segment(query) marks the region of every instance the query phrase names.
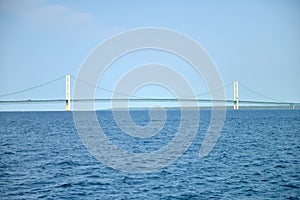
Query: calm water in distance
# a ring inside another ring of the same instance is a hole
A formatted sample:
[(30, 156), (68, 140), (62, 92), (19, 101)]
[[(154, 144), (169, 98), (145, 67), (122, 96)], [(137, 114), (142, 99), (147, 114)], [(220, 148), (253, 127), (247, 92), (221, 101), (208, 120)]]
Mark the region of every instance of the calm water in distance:
[[(75, 128), (71, 112), (0, 112), (0, 199), (144, 199), (206, 199), (210, 198), (221, 199), (299, 199), (300, 195), (300, 111), (293, 110), (240, 111), (228, 111), (223, 131), (218, 143), (208, 157), (199, 160), (198, 154), (202, 141), (207, 129), (210, 117), (210, 111), (200, 111), (200, 125), (196, 138), (186, 153), (179, 158), (176, 162), (156, 173), (140, 174), (126, 174), (105, 166), (91, 156), (81, 142)], [(167, 111), (167, 121), (162, 131), (154, 137), (144, 140), (132, 138), (121, 131), (114, 122), (111, 111), (97, 111), (100, 123), (106, 129), (108, 138), (121, 148), (134, 152), (147, 152), (156, 150), (165, 145), (173, 138), (180, 121), (180, 111)], [(146, 125), (149, 121), (147, 111), (132, 111), (131, 115), (137, 124)]]

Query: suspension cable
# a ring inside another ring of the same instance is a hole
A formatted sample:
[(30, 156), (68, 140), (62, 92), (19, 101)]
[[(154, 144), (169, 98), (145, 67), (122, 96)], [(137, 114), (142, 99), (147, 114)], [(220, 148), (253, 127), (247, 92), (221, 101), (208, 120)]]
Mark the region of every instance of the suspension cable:
[(257, 92), (254, 90), (241, 83), (239, 83), (242, 87), (251, 92), (257, 95), (265, 98), (270, 100), (282, 103), (285, 103), (281, 100), (279, 100), (277, 99), (271, 98), (258, 92)]
[(140, 97), (138, 96), (125, 94), (120, 92), (111, 90), (101, 87), (94, 85), (78, 78), (74, 77), (75, 76), (70, 75), (72, 79), (76, 80), (85, 84), (89, 86), (93, 87), (97, 89), (99, 89), (103, 91), (110, 92), (108, 93), (115, 94), (113, 93), (128, 97), (134, 97), (140, 99), (144, 99), (144, 97)]
[(64, 76), (62, 76), (58, 78), (51, 81), (49, 81), (39, 85), (25, 89), (19, 91), (8, 93), (1, 95), (0, 96), (1, 97), (3, 97), (17, 94), (25, 92), (31, 90), (45, 86), (57, 81), (62, 79), (66, 77)]
[(229, 83), (227, 84), (223, 87), (218, 88), (210, 92), (210, 91), (203, 93), (198, 94), (194, 96), (185, 97), (186, 99), (194, 97), (198, 97), (213, 93), (217, 92), (218, 91), (222, 90), (232, 85), (234, 83)]

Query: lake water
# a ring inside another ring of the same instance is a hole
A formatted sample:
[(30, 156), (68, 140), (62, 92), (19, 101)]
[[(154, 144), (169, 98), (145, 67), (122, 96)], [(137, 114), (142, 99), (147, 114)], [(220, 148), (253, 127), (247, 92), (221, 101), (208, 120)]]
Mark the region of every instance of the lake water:
[[(221, 199), (299, 199), (300, 195), (300, 110), (277, 110), (241, 111), (227, 111), (227, 115), (224, 128), (217, 144), (210, 154), (203, 159), (199, 159), (198, 155), (201, 144), (207, 129), (210, 117), (210, 111), (200, 111), (200, 126), (196, 137), (187, 152), (172, 164), (158, 172), (142, 174), (128, 174), (105, 166), (90, 155), (80, 140), (75, 128), (71, 112), (0, 112), (0, 199), (102, 199), (206, 199), (210, 198)], [(100, 123), (104, 123), (110, 132), (108, 138), (125, 149), (139, 152), (156, 150), (170, 141), (179, 125), (180, 111), (167, 111), (167, 121), (164, 128), (160, 134), (166, 136), (159, 140), (131, 140), (117, 128), (110, 111), (97, 111)], [(146, 124), (150, 121), (146, 111), (131, 111), (132, 118), (139, 124)]]

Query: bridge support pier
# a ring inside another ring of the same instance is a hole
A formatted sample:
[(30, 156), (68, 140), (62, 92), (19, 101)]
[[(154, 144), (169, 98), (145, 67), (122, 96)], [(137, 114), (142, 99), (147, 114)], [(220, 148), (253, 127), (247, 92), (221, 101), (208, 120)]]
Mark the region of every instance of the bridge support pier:
[(70, 75), (66, 75), (66, 111), (70, 111), (71, 110), (70, 99)]
[(234, 83), (234, 110), (238, 110), (239, 108), (238, 92), (238, 83), (236, 80)]

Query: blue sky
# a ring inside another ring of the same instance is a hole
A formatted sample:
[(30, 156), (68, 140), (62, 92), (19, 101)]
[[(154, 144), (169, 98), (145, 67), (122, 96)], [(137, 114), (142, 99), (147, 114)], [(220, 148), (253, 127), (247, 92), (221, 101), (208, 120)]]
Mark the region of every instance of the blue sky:
[[(230, 83), (237, 80), (254, 90), (276, 99), (300, 102), (299, 78), (300, 72), (300, 2), (295, 0), (220, 1), (214, 0), (210, 1), (156, 0), (149, 1), (143, 0), (113, 1), (62, 1), (30, 0), (26, 1), (6, 0), (0, 0), (0, 94), (16, 91), (37, 85), (69, 73), (75, 75), (77, 74), (80, 66), (91, 51), (100, 43), (111, 36), (130, 29), (146, 27), (158, 27), (176, 30), (192, 38), (204, 47), (218, 68), (225, 84)], [(132, 66), (137, 63), (149, 62), (152, 60), (143, 59), (143, 55), (137, 54), (137, 62), (132, 55), (120, 62), (114, 64), (117, 70), (122, 64)], [(156, 61), (165, 62), (180, 67), (176, 59), (171, 56), (160, 56), (155, 52), (144, 52)], [(187, 78), (195, 85), (199, 84), (199, 88), (195, 88), (195, 93), (202, 93), (207, 90), (201, 81), (195, 84), (196, 79), (187, 72)], [(247, 92), (240, 91), (240, 99), (251, 99), (266, 100)], [(56, 98), (58, 94), (55, 88), (48, 88), (45, 97), (51, 97)], [(155, 95), (163, 96), (163, 91), (159, 94), (152, 94), (150, 89), (141, 94), (148, 96)], [(113, 89), (113, 83), (103, 81), (107, 88)], [(107, 81), (114, 79), (116, 75), (112, 74), (106, 77)], [(231, 98), (232, 92), (231, 88), (227, 92), (228, 97)], [(59, 94), (64, 95), (62, 87)]]

